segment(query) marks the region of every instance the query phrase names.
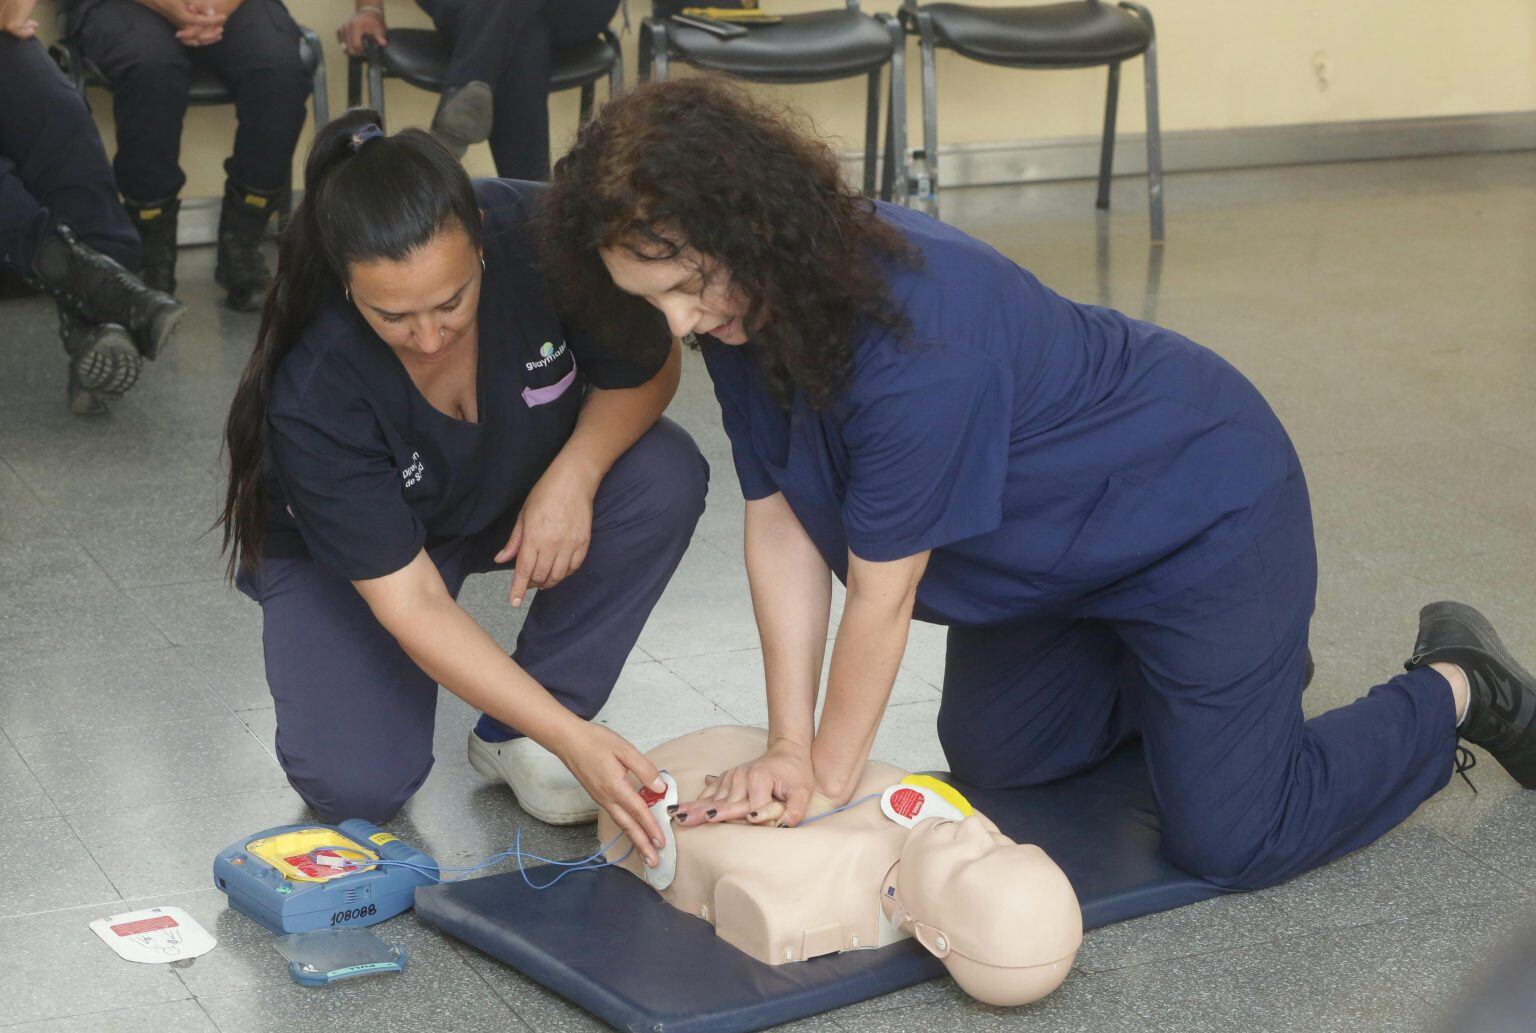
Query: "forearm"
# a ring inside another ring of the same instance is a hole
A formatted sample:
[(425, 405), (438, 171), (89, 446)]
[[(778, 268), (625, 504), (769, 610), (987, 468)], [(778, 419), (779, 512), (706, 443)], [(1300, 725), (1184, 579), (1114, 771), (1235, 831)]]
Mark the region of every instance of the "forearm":
[(831, 574), (821, 555), (789, 508), (782, 495), (746, 503), (745, 556), (755, 616), (762, 646), (769, 718), (769, 746), (782, 742), (809, 748), (815, 735), (814, 716), (830, 616)]
[(855, 564), (851, 561), (847, 596), (835, 644), (828, 678), (827, 697), (811, 755), (819, 791), (839, 803), (849, 797), (867, 761), (905, 651), (918, 582), (926, 564), (926, 554), (889, 564), (869, 565), (883, 568), (876, 577), (859, 577)]
[(650, 380), (634, 388), (615, 390), (594, 389), (585, 400), (574, 431), (552, 465), (578, 474), (595, 488), (617, 459), (656, 423), (675, 394), (680, 376), (681, 356), (679, 343), (675, 341), (662, 369)]
[(435, 566), (428, 572), (419, 567), (432, 564), (423, 551), (413, 563), (411, 586), (381, 592), (364, 581), (356, 584), (376, 616), (414, 662), (433, 679), (477, 709), (552, 749), (581, 721), (554, 698), (506, 654), (495, 640), (459, 606), (436, 576)]

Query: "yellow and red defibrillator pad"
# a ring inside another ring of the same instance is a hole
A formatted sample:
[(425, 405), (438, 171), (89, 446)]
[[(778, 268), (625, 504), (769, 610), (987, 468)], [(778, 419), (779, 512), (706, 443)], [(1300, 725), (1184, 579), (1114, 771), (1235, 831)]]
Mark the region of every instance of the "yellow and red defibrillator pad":
[(922, 775), (909, 775), (900, 782), (887, 788), (882, 795), (880, 803), (882, 811), (888, 818), (910, 829), (921, 821), (932, 818), (959, 821), (973, 814), (974, 810), (961, 794), (952, 787), (930, 776)]

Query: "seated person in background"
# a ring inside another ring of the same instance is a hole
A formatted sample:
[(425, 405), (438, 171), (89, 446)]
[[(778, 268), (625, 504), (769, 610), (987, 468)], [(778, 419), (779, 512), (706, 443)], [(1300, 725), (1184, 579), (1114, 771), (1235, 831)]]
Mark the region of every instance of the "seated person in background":
[[(431, 129), (462, 157), (468, 146), (488, 137), (498, 177), (537, 181), (548, 180), (550, 168), (548, 94), (554, 54), (591, 41), (612, 19), (620, 0), (416, 0), (453, 48), (448, 77), (451, 87), (441, 96)], [(350, 55), (362, 54), (364, 38), (372, 37), (382, 46), (388, 45), (382, 1), (357, 0), (356, 13), (336, 33)]]
[(227, 292), (226, 304), (239, 311), (256, 311), (262, 302), (271, 275), (259, 248), (270, 216), (290, 186), (292, 158), (306, 117), (305, 102), (311, 86), (299, 52), (299, 29), (279, 0), (70, 0), (69, 27), (84, 55), (110, 83), (118, 139), (114, 167), (119, 189), (143, 241), (145, 281), (158, 290), (174, 293), (179, 193), (187, 180), (179, 164), (182, 130), (194, 65), (214, 71), (234, 95), (237, 125), (232, 156), (223, 164), (227, 175), (219, 224), (216, 280)]
[[(677, 844), (676, 875), (661, 895), (672, 906), (710, 922), (722, 939), (766, 964), (784, 964), (853, 949), (878, 948), (911, 936), (939, 958), (964, 991), (985, 1003), (1008, 1006), (1032, 1002), (1052, 992), (1067, 976), (1082, 938), (1081, 913), (1073, 889), (1063, 873), (1039, 847), (1014, 843), (978, 812), (959, 821), (921, 820), (911, 829), (885, 816), (878, 800), (868, 800), (793, 829), (727, 822), (671, 828)], [(687, 734), (646, 754), (677, 781), (679, 800), (697, 799), (707, 777), (761, 755), (767, 736), (761, 728), (724, 726)], [(907, 772), (871, 760), (852, 799), (880, 793), (903, 779)], [(613, 821), (600, 812), (598, 834), (604, 844), (618, 833)], [(646, 878), (639, 855), (631, 850), (620, 866)], [(622, 840), (607, 852), (611, 861), (625, 854), (630, 844)], [(820, 801), (814, 801), (810, 814), (822, 813)]]
[(69, 407), (78, 414), (99, 413), (137, 381), (143, 358), (154, 358), (174, 329), (183, 311), (179, 301), (147, 288), (127, 270), (139, 262), (139, 240), (118, 201), (102, 143), (85, 104), (35, 38), (36, 24), (30, 17), (35, 0), (0, 0), (0, 209), (0, 264), (57, 299), (61, 336), (68, 359)]

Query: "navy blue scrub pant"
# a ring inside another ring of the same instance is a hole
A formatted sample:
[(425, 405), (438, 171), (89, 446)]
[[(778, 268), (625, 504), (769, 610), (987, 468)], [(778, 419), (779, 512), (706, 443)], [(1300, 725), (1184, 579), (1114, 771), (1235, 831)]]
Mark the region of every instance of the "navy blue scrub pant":
[(591, 41), (611, 21), (620, 0), (416, 0), (433, 20), (435, 28), (453, 44), (447, 80), (454, 86), (477, 80), (487, 83), (493, 91), (493, 123), (489, 141), (498, 176), (540, 182), (550, 177), (548, 94), (554, 54)]
[(1161, 816), (1164, 853), (1187, 871), (1233, 889), (1252, 889), (1277, 883), (1375, 841), (1446, 784), (1452, 773), (1456, 738), (1453, 700), (1446, 679), (1429, 668), (1398, 675), (1349, 705), (1305, 721), (1301, 704), (1309, 625), (1316, 589), (1316, 563), (1309, 500), (1300, 470), (1296, 467), (1271, 520), (1246, 551), (1207, 579), (1156, 603), (1079, 618), (988, 628), (951, 628), (938, 729), (954, 775), (983, 787), (1014, 787), (1045, 783), (1091, 767), (1139, 731)]
[(121, 194), (133, 204), (147, 205), (170, 200), (179, 193), (186, 180), (179, 161), (182, 131), (194, 65), (214, 71), (233, 92), (237, 123), (232, 156), (224, 163), (227, 176), (242, 186), (267, 193), (289, 188), (293, 155), (306, 117), (305, 103), (312, 85), (300, 59), (298, 27), (279, 0), (246, 0), (229, 16), (219, 43), (187, 48), (175, 38), (175, 27), (167, 19), (133, 0), (86, 0), (73, 30), (82, 50), (111, 85), (117, 134), (116, 175)]
[[(253, 577), (241, 576), (239, 588), (262, 605), (266, 673), (277, 711), (276, 753), (292, 786), (323, 821), (334, 822), (355, 816), (381, 823), (393, 816), (424, 782), (432, 766), (437, 687), (378, 622), (352, 583), (306, 559), (264, 558)], [(650, 613), (683, 556), (704, 506), (709, 467), (687, 432), (664, 419), (615, 462), (596, 494), (590, 547), (581, 569), (554, 588), (534, 592), (512, 658), (566, 707), (582, 718), (594, 717), (607, 700)], [(505, 543), (511, 522), (491, 534), (448, 540), (427, 550), (455, 598), (468, 575), (498, 569), (491, 559)]]
[(120, 204), (104, 147), (86, 105), (36, 39), (21, 40), (0, 31), (0, 262), (23, 278), (31, 275), (34, 252), (59, 223), (68, 225), (82, 241), (132, 269), (138, 268), (141, 241)]

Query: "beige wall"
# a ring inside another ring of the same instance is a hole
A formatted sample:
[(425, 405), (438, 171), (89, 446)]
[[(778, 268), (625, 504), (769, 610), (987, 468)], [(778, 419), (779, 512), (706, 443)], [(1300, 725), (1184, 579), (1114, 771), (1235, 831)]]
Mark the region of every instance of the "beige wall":
[[(1164, 131), (1536, 110), (1536, 5), (1527, 0), (1364, 0), (1147, 0), (1158, 22)], [(1100, 126), (1104, 84), (1102, 69), (1026, 73), (985, 66), (939, 53), (940, 126), (943, 144), (1094, 135)], [(218, 194), (233, 127), (229, 109), (194, 110), (189, 116), (182, 157), (189, 176), (188, 196)], [(777, 89), (779, 95), (807, 109), (843, 146), (857, 146), (862, 135), (863, 81), (850, 82)], [(289, 0), (292, 12), (327, 41), (331, 110), (338, 114), (345, 106), (345, 60), (332, 34), (351, 9), (351, 0)], [(392, 125), (428, 122), (434, 98), (394, 81), (386, 86)], [(1123, 74), (1122, 127), (1139, 131), (1143, 99), (1139, 63)], [(552, 126), (557, 153), (575, 128), (577, 96), (572, 92), (552, 98)], [(428, 26), (428, 19), (408, 0), (387, 0), (391, 24)], [(908, 42), (910, 125), (920, 129), (916, 44)], [(829, 6), (835, 0), (763, 0), (767, 9), (783, 13)], [(110, 101), (95, 93), (91, 99), (111, 149)], [(472, 149), (467, 162), (476, 174), (492, 174), (487, 150)], [(865, 0), (866, 11), (895, 11), (899, 0)], [(635, 31), (625, 37), (627, 69), (633, 82)], [(648, 0), (630, 0), (634, 17), (649, 10)]]

